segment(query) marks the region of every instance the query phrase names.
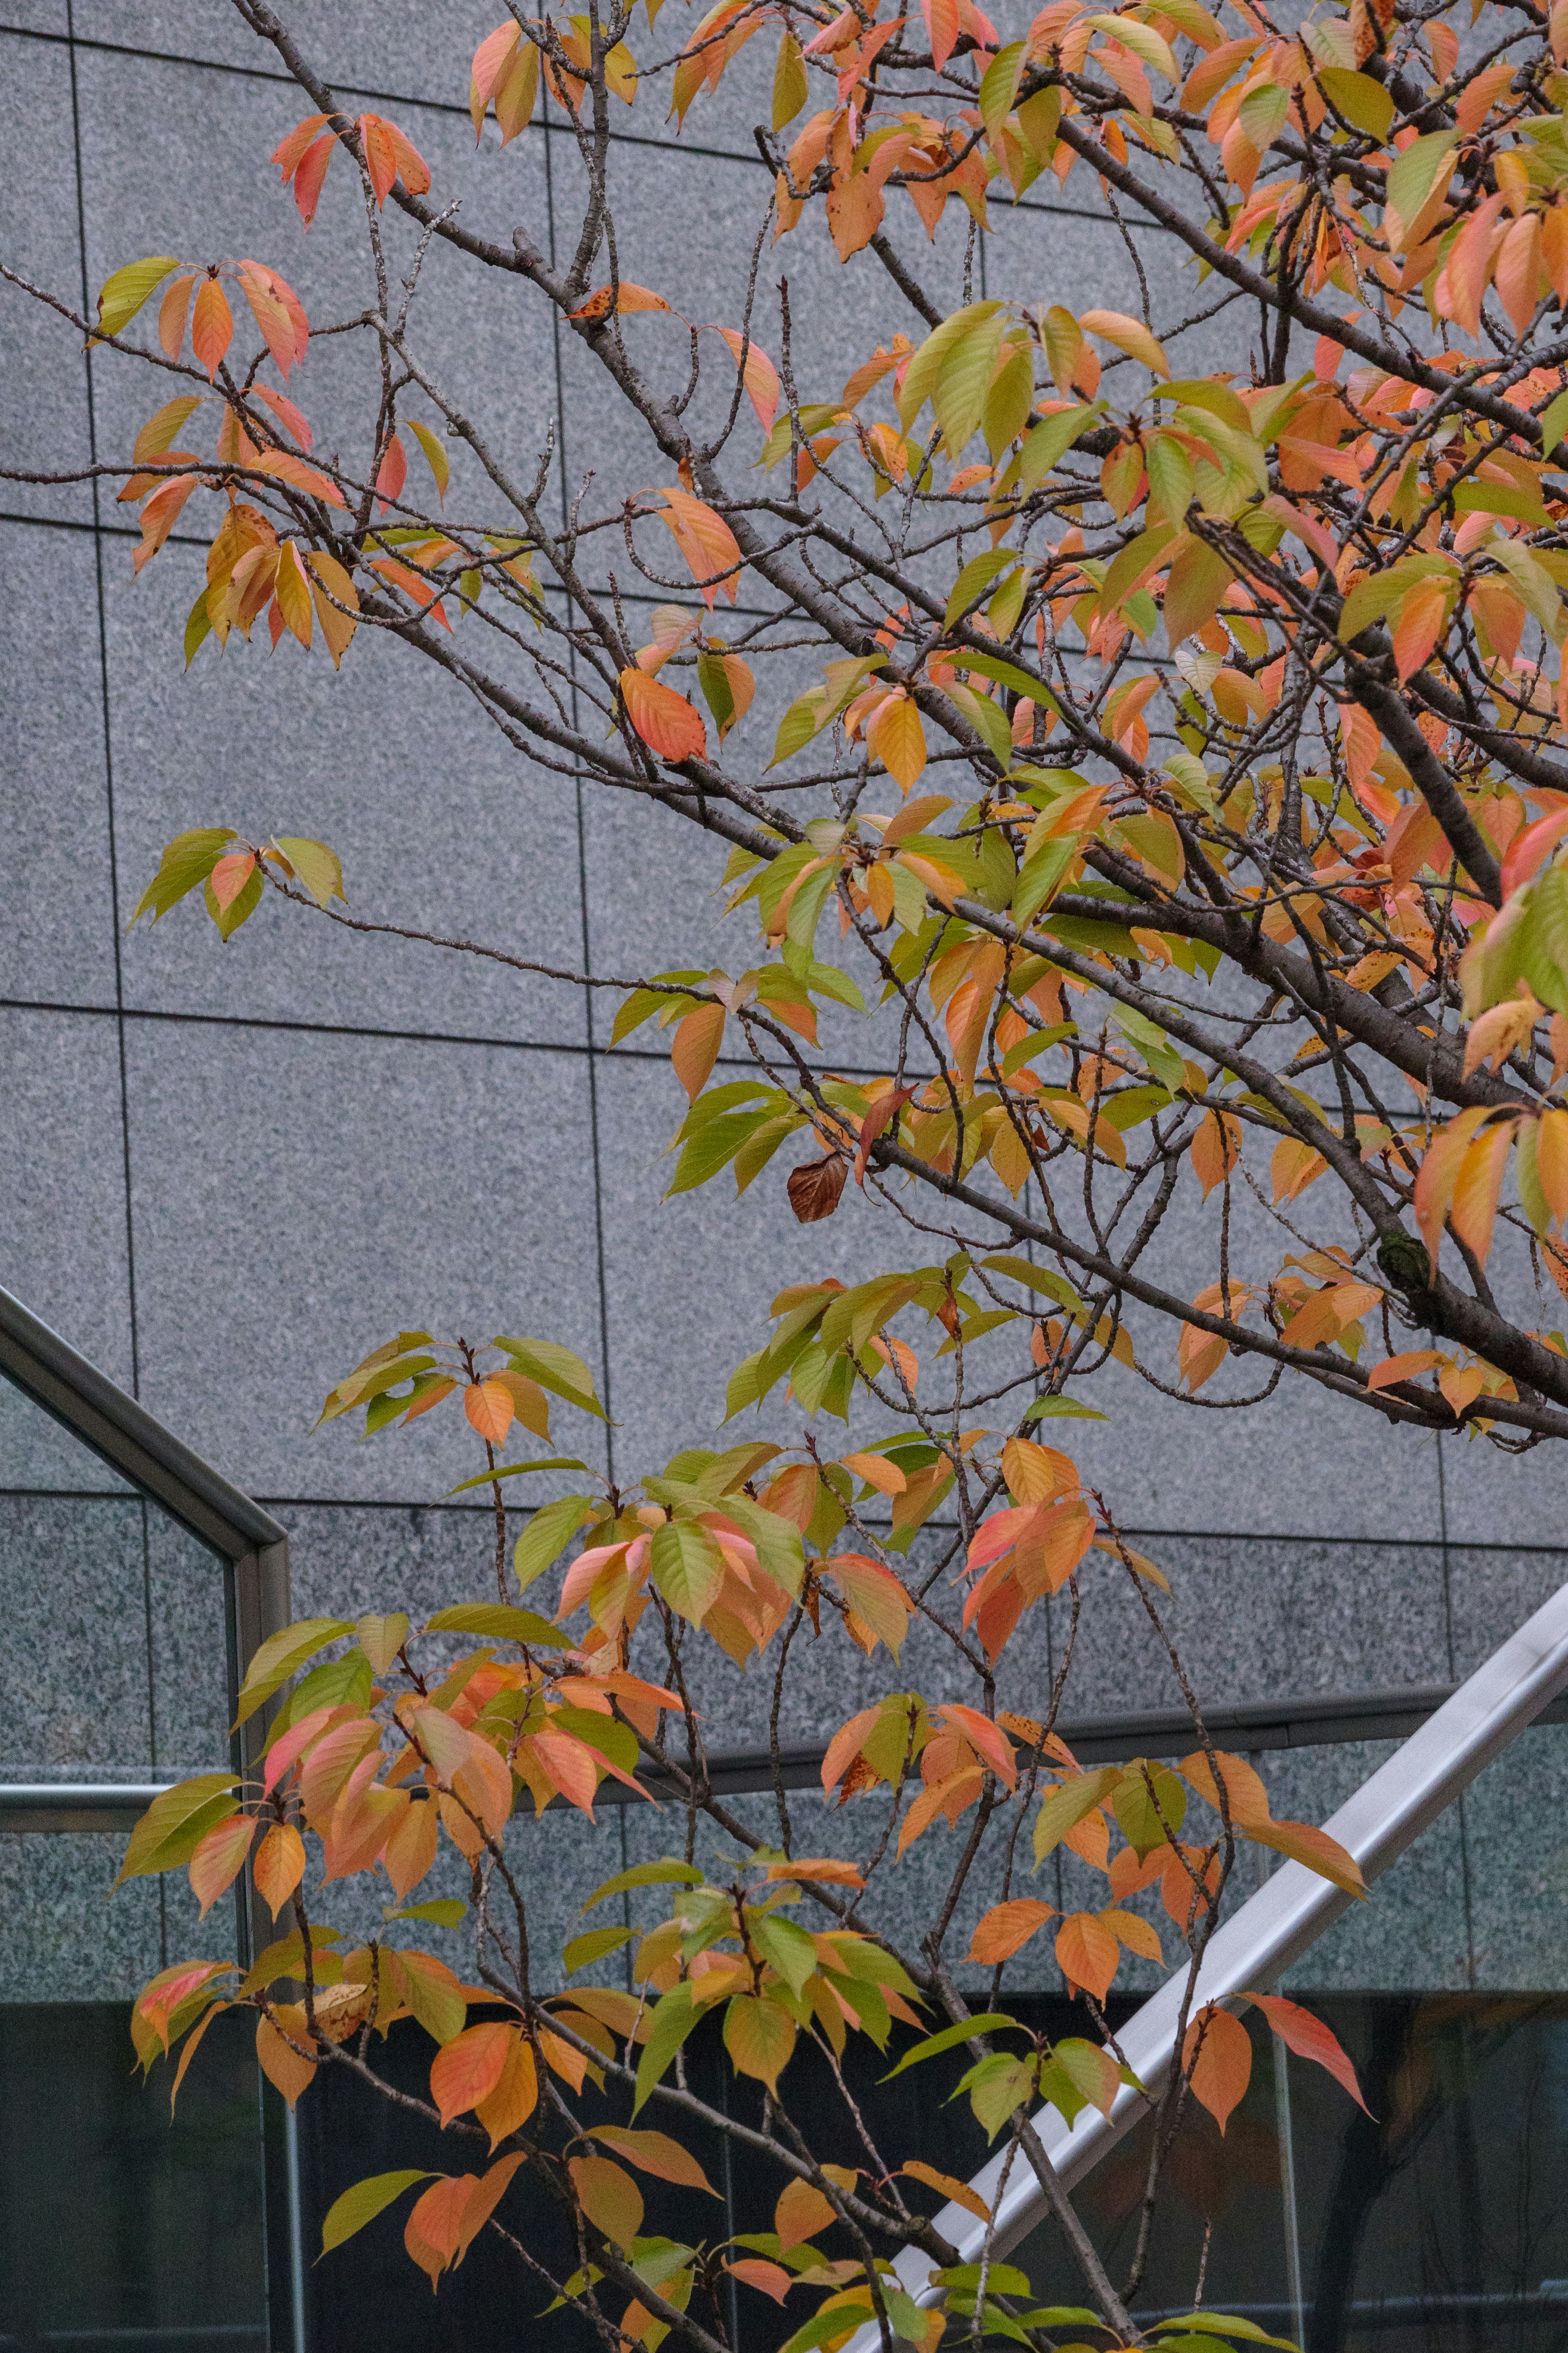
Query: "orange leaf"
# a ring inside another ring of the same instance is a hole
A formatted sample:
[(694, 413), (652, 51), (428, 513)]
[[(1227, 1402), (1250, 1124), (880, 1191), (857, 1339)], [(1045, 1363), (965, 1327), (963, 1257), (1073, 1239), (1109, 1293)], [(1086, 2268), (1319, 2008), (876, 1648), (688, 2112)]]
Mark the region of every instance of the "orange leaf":
[(192, 328), (192, 343), (195, 355), (212, 381), (232, 339), (233, 324), (230, 310), (219, 280), (215, 277), (203, 277), (196, 293)]
[(491, 1445), (498, 1445), (503, 1442), (515, 1413), (514, 1402), (507, 1388), (496, 1379), (467, 1384), (463, 1394), (466, 1416), (477, 1432)]
[(738, 2072), (761, 2081), (776, 2095), (778, 2077), (793, 2053), (796, 2031), (793, 2020), (773, 2003), (756, 1996), (739, 1994), (730, 2000), (724, 2021), (724, 2043)]
[[(266, 2015), (258, 2017), (256, 2039), (257, 2057), (261, 2069), (292, 2108), (315, 2074), (316, 2062), (301, 2056)], [(277, 2016), (294, 2041), (302, 2043), (309, 2041), (302, 2005), (277, 2005)]]
[(933, 67), (939, 73), (944, 69), (958, 37), (960, 27), (959, 0), (921, 0), (921, 8), (929, 32)]
[(1441, 635), (1447, 617), (1448, 601), (1448, 583), (1441, 577), (1418, 582), (1401, 600), (1392, 640), (1397, 672), (1402, 685), (1425, 664)]
[(645, 288), (622, 280), (617, 289), (607, 285), (596, 290), (570, 316), (578, 319), (600, 319), (609, 314), (613, 299), (618, 314), (654, 311), (670, 312), (673, 307), (661, 296)]
[(1390, 1356), (1369, 1369), (1365, 1384), (1370, 1390), (1377, 1390), (1412, 1379), (1423, 1372), (1434, 1369), (1446, 1360), (1437, 1351), (1427, 1349), (1403, 1352)]
[(745, 2258), (724, 2265), (731, 2275), (773, 2298), (774, 2302), (782, 2306), (789, 2289), (794, 2284), (793, 2275), (781, 2265), (758, 2258)]
[(214, 897), (220, 910), (226, 910), (241, 893), (257, 866), (254, 852), (247, 850), (231, 854), (220, 859), (215, 867), (209, 879)]
[(1473, 1105), (1462, 1111), (1434, 1136), (1422, 1160), (1414, 1188), (1414, 1205), (1429, 1257), (1436, 1267), (1443, 1230), (1466, 1153), (1475, 1131), (1488, 1114), (1485, 1106)]
[(1460, 1166), (1449, 1214), (1455, 1233), (1484, 1265), (1489, 1253), (1506, 1162), (1516, 1123), (1505, 1119), (1485, 1130), (1468, 1149)]
[(1271, 2028), (1290, 2051), (1326, 2068), (1368, 2114), (1353, 2065), (1330, 2029), (1305, 2008), (1279, 1996), (1250, 1992), (1242, 1997), (1258, 2004)]
[(984, 2222), (990, 2220), (990, 2211), (984, 2200), (968, 2183), (939, 2170), (921, 2159), (908, 2160), (900, 2170), (905, 2176), (920, 2181)]
[(619, 681), (626, 712), (637, 735), (658, 757), (676, 762), (702, 757), (706, 751), (706, 732), (703, 721), (688, 700), (633, 666), (621, 672)]
[(1100, 1916), (1103, 1924), (1113, 1931), (1122, 1947), (1141, 1957), (1163, 1965), (1163, 1955), (1157, 1929), (1140, 1915), (1117, 1906), (1103, 1907)]
[(776, 2201), (774, 2223), (782, 2253), (804, 2242), (838, 2219), (832, 2202), (811, 2182), (796, 2178), (788, 2183)]
[(710, 1078), (721, 1043), (726, 1016), (723, 1004), (700, 1004), (684, 1017), (676, 1027), (671, 1047), (671, 1063), (691, 1103), (695, 1101)]
[(1365, 1895), (1365, 1885), (1359, 1865), (1342, 1845), (1319, 1828), (1295, 1821), (1261, 1823), (1246, 1823), (1246, 1836), (1281, 1853), (1353, 1894)]
[(1210, 1111), (1205, 1114), (1194, 1134), (1190, 1149), (1190, 1160), (1202, 1186), (1205, 1198), (1229, 1175), (1240, 1156), (1241, 1125), (1233, 1114)]
[(600, 2126), (588, 2128), (594, 2138), (609, 2144), (642, 2170), (676, 2184), (699, 2189), (718, 2197), (698, 2159), (673, 2137), (654, 2130), (637, 2130), (616, 2126)]
[[(518, 2028), (508, 2028), (508, 2052), (500, 2073), (488, 2096), (475, 2104), (475, 2117), (489, 2136), (491, 2152), (498, 2144), (524, 2124), (536, 2107), (538, 2096), (537, 2071), (531, 2048)], [(419, 1809), (433, 1815), (434, 1809)]]
[(268, 1830), (258, 1851), (252, 1873), (257, 1891), (268, 1905), (275, 1918), (303, 1877), (307, 1856), (301, 1838), (292, 1823), (274, 1823)]
[(976, 1925), (967, 1958), (983, 1965), (994, 1966), (1013, 1957), (1055, 1914), (1055, 1907), (1035, 1899), (1015, 1899), (994, 1905)]
[(927, 748), (918, 706), (900, 691), (889, 696), (878, 711), (869, 735), (871, 748), (905, 796), (920, 779), (927, 761)]
[(835, 1858), (796, 1859), (770, 1864), (765, 1877), (771, 1882), (796, 1880), (813, 1883), (826, 1883), (859, 1887), (865, 1885), (863, 1875), (854, 1863)]
[(183, 347), (187, 318), (195, 278), (188, 274), (174, 279), (167, 289), (161, 301), (159, 314), (159, 339), (165, 356), (177, 361)]
[(590, 2156), (568, 2159), (567, 2168), (584, 2216), (610, 2241), (624, 2249), (640, 2233), (646, 2205), (638, 2187), (624, 2168), (605, 2157)]
[(731, 350), (739, 369), (743, 347), (746, 354), (743, 374), (743, 384), (764, 432), (771, 431), (779, 406), (780, 381), (771, 359), (753, 341), (748, 343), (738, 330), (720, 329), (716, 330)]
[(937, 1716), (961, 1733), (1010, 1788), (1016, 1787), (1016, 1767), (1012, 1745), (997, 1725), (980, 1712), (958, 1703), (945, 1703), (934, 1711)]
[(1252, 2047), (1245, 2024), (1230, 2013), (1211, 2005), (1202, 2010), (1188, 2027), (1183, 2051), (1183, 2067), (1188, 2075), (1194, 2095), (1213, 2114), (1223, 2136), (1229, 2116), (1247, 2088), (1252, 2068)]
[(509, 2036), (512, 2031), (504, 2024), (492, 2022), (468, 2027), (439, 2049), (430, 2067), (430, 2088), (444, 2128), (456, 2116), (478, 2106), (493, 2093), (500, 2082), (509, 2056)]
[(1081, 1986), (1103, 2004), (1119, 1966), (1121, 1949), (1116, 1934), (1093, 1913), (1080, 1912), (1068, 1915), (1056, 1938), (1056, 1956), (1072, 1993)]
[(202, 1917), (235, 1880), (247, 1857), (257, 1826), (257, 1816), (237, 1814), (215, 1824), (204, 1833), (195, 1850), (189, 1864), (190, 1883), (200, 1903)]

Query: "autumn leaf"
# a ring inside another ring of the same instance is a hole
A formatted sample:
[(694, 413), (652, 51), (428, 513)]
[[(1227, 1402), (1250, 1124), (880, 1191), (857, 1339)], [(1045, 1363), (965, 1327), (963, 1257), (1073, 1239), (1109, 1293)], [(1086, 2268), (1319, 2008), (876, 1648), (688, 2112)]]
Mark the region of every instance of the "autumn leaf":
[(1035, 1899), (1014, 1899), (994, 1905), (975, 1926), (967, 1958), (989, 1966), (1010, 1959), (1056, 1913), (1054, 1907)]
[(1194, 2097), (1211, 2113), (1224, 2135), (1229, 2116), (1247, 2091), (1252, 2070), (1252, 2047), (1246, 2027), (1233, 2014), (1210, 2004), (1200, 2010), (1189, 2025), (1184, 2044), (1182, 2063)]
[(638, 736), (660, 757), (675, 762), (703, 757), (707, 749), (705, 723), (688, 700), (636, 667), (621, 671), (619, 682), (626, 713)]
[(792, 1209), (800, 1223), (816, 1223), (833, 1215), (842, 1195), (848, 1172), (847, 1163), (836, 1155), (829, 1155), (795, 1168), (787, 1180), (786, 1189)]

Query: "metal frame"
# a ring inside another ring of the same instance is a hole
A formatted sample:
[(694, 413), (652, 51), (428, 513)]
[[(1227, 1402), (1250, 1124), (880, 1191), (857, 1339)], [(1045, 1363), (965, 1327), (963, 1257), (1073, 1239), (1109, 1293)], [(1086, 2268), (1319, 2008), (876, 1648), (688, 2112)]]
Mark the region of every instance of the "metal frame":
[[(0, 1376), (25, 1393), (123, 1479), (219, 1556), (222, 1561), (229, 1713), (236, 1714), (241, 1662), (290, 1620), (288, 1532), (8, 1293), (0, 1287)], [(276, 2353), (307, 2353), (296, 2121), (269, 2085), (262, 2097), (266, 2247), (270, 2340)], [(0, 1785), (0, 1831), (123, 1832), (169, 1782)], [(237, 1952), (243, 1967), (271, 1934), (266, 1912), (258, 1904), (247, 1872), (237, 1892)], [(235, 1770), (247, 1773), (260, 1757), (266, 1712), (246, 1725), (231, 1742)]]
[[(1368, 1883), (1382, 1874), (1499, 1754), (1568, 1686), (1568, 1586), (1564, 1586), (1460, 1686), (1323, 1827), (1354, 1856)], [(1356, 1899), (1297, 1862), (1288, 1862), (1214, 1934), (1200, 1971), (1194, 2006), (1270, 1987)], [(1150, 2099), (1123, 2085), (1107, 2116), (1088, 2107), (1070, 2128), (1055, 2108), (1041, 2108), (1032, 2121), (1065, 2188), (1074, 2188), (1148, 2111)], [(1173, 2068), (1185, 1971), (1172, 1977), (1130, 2020), (1119, 2038), (1127, 2061), (1152, 2097), (1156, 2097)], [(1038, 2182), (1025, 2166), (1016, 2166), (996, 2210), (993, 2253), (1003, 2258), (1047, 2216)], [(949, 2203), (933, 2219), (963, 2263), (980, 2260), (987, 2228), (963, 2208)], [(931, 2260), (918, 2250), (904, 2250), (894, 2268), (916, 2304), (928, 2307), (941, 2301), (942, 2291), (930, 2285)], [(972, 2185), (989, 2206), (996, 2197), (1005, 2158), (1000, 2154), (974, 2177)], [(850, 2340), (846, 2353), (878, 2353), (879, 2332), (868, 2322)]]

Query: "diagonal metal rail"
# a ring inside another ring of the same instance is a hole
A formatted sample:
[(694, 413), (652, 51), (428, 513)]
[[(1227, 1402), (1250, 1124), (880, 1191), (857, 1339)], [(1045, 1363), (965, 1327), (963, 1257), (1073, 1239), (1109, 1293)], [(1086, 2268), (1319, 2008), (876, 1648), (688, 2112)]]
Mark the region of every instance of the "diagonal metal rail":
[[(1565, 1585), (1443, 1703), (1323, 1827), (1353, 1855), (1369, 1884), (1389, 1868), (1489, 1763), (1568, 1686), (1568, 1591)], [(1222, 2000), (1250, 1989), (1268, 1989), (1356, 1900), (1297, 1862), (1288, 1862), (1216, 1931), (1205, 1956), (1193, 2005)], [(1150, 2100), (1124, 2085), (1108, 2116), (1087, 2108), (1070, 2128), (1054, 2108), (1042, 2108), (1032, 2121), (1065, 2187), (1077, 2185), (1149, 2111)], [(1185, 1971), (1169, 1978), (1131, 2019), (1118, 2036), (1128, 2063), (1155, 2099), (1173, 2068)], [(1003, 2257), (1046, 2219), (1048, 2210), (1034, 2175), (1016, 2162), (995, 2216), (993, 2255)], [(963, 2263), (980, 2260), (986, 2225), (952, 2202), (933, 2219)], [(929, 2308), (942, 2300), (927, 2255), (906, 2248), (894, 2269), (916, 2304)], [(1001, 2152), (973, 2177), (972, 2186), (990, 2207), (995, 2199), (1005, 2159)], [(876, 2323), (867, 2323), (849, 2341), (845, 2353), (878, 2353), (880, 2340)]]

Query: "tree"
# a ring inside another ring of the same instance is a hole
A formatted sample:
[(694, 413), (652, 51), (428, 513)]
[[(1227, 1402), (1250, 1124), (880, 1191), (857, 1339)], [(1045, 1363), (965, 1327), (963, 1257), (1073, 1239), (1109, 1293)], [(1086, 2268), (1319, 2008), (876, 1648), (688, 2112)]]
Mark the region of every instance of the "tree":
[[(1368, 1411), (1507, 1452), (1568, 1434), (1568, 8), (1329, 5), (1282, 33), (1254, 0), (1052, 1), (1027, 27), (994, 26), (973, 1), (722, 0), (651, 65), (629, 7), (507, 20), (472, 60), (470, 100), (505, 148), (542, 103), (542, 79), (577, 147), (580, 236), (566, 267), (467, 227), (393, 121), (341, 111), (304, 47), (261, 0), (235, 0), (310, 110), (273, 157), (307, 228), (322, 201), (361, 207), (375, 396), (349, 454), (324, 459), (292, 385), (312, 335), (294, 288), (269, 263), (128, 261), (89, 321), (37, 288), (95, 346), (173, 394), (133, 448), (68, 478), (119, 480), (141, 510), (140, 571), (177, 522), (215, 520), (187, 662), (264, 621), (289, 659), (351, 660), (373, 628), (442, 668), (525, 762), (685, 821), (725, 846), (739, 970), (579, 977), (668, 1031), (687, 1103), (671, 1189), (786, 1179), (808, 1225), (854, 1184), (879, 1213), (888, 1257), (851, 1286), (802, 1280), (772, 1302), (773, 1332), (732, 1377), (731, 1416), (768, 1402), (784, 1439), (692, 1447), (637, 1487), (568, 1495), (527, 1520), (509, 1572), (501, 1449), (519, 1425), (548, 1445), (550, 1398), (602, 1411), (581, 1359), (556, 1342), (402, 1332), (331, 1391), (329, 1417), (363, 1407), (369, 1430), (457, 1397), (486, 1449), (498, 1599), (405, 1619), (309, 1621), (249, 1665), (258, 1771), (191, 1782), (137, 1831), (127, 1872), (185, 1867), (209, 1904), (242, 1870), (294, 1926), (244, 1982), (205, 1962), (164, 1973), (142, 1995), (137, 2047), (149, 2061), (227, 2003), (257, 2010), (258, 2049), (293, 2099), (320, 2064), (373, 2072), (370, 2033), (408, 2012), (436, 2038), (431, 2111), (504, 2153), (421, 2193), (406, 2243), (434, 2279), (488, 2222), (524, 2168), (567, 2205), (584, 2256), (572, 2282), (605, 2339), (724, 2337), (717, 2280), (830, 2285), (791, 2343), (830, 2346), (868, 2316), (931, 2346), (885, 2264), (901, 2244), (953, 2254), (902, 2184), (955, 2185), (879, 2147), (861, 2173), (826, 2168), (791, 2129), (786, 2069), (798, 2041), (926, 2034), (902, 2062), (966, 2042), (975, 2114), (1032, 2168), (1080, 2261), (1108, 2337), (1137, 2334), (1029, 2126), (1031, 2106), (1113, 2100), (1121, 2077), (1103, 2007), (1123, 1949), (1160, 1950), (1131, 1897), (1157, 1882), (1191, 1974), (1216, 1920), (1239, 1841), (1262, 1842), (1353, 1887), (1354, 1863), (1310, 1826), (1277, 1823), (1242, 1761), (1215, 1750), (1173, 1647), (1196, 1740), (1179, 1774), (1147, 1762), (1086, 1772), (1054, 1731), (1096, 1547), (1164, 1639), (1157, 1566), (1129, 1546), (1102, 1494), (1036, 1426), (1092, 1411), (1082, 1392), (1112, 1365), (1200, 1410), (1269, 1396), (1287, 1376)], [(773, 1676), (774, 1745), (793, 1646), (805, 1620), (871, 1655), (919, 1618), (972, 1678), (971, 1700), (896, 1693), (842, 1726), (822, 1767), (868, 1820), (863, 1853), (801, 1858), (781, 1780), (777, 1845), (761, 1845), (708, 1786), (691, 1662), (701, 1640)], [(756, 132), (773, 177), (733, 324), (619, 274), (612, 118), (670, 76), (672, 112), (700, 111), (741, 47), (778, 31), (771, 124)], [(477, 402), (422, 349), (420, 274), (435, 240), (474, 265), (474, 300), (542, 305), (577, 339), (665, 480), (595, 506), (568, 484), (559, 526), (552, 453), (497, 448), (471, 419)], [(637, 1992), (536, 1992), (501, 1832), (518, 1792), (583, 1806), (651, 1766), (689, 1817), (632, 1967)], [(598, 2136), (633, 2166), (690, 2182), (683, 2122), (757, 2136), (784, 2179), (771, 2253), (661, 2246), (619, 2158), (584, 2148), (570, 2097), (591, 2069), (668, 2126)], [(1103, 206), (1127, 234), (1142, 313), (972, 297), (991, 208), (1038, 183)], [(432, 1956), (312, 1946), (301, 1827), (322, 1841), (328, 1879), (378, 1867), (406, 1918), (438, 1825), (471, 1865), (480, 1980), (478, 2002)], [(270, 894), (360, 930), (430, 937), (351, 910), (329, 846), (183, 833), (137, 913), (158, 919), (197, 888), (226, 943)], [(1052, 2047), (998, 2023), (1008, 1960), (1055, 1915), (1015, 1889), (1018, 1838), (1105, 1872), (1111, 1901), (1055, 1929), (1057, 1957), (1094, 2031)], [(763, 264), (784, 237), (832, 237), (847, 309), (873, 278), (908, 307), (838, 392)], [(940, 1818), (963, 1831), (949, 1896), (919, 1950), (897, 1955), (858, 1919), (861, 1888)], [(1233, 2015), (1193, 2007), (1181, 2067), (1161, 2096), (1148, 2197), (1183, 2103), (1235, 2105), (1248, 2045)], [(721, 2001), (733, 2065), (767, 2088), (760, 2126), (704, 2108), (670, 2079), (687, 2034)], [(1007, 1645), (1025, 1610), (1061, 1594), (1065, 1655), (1049, 1691), (1008, 1706)], [(1155, 309), (1129, 220), (1158, 224), (1205, 289), (1192, 316)], [(966, 207), (965, 301), (950, 317), (906, 256)], [(1045, 2343), (981, 2273), (947, 2281), (954, 2325)], [(983, 1873), (988, 1901), (967, 1957), (995, 1970), (983, 2021), (953, 1980), (954, 1912)], [(836, 1075), (817, 1020), (865, 1020), (870, 1082)], [(334, 2243), (414, 2183), (405, 2174), (351, 2190), (327, 2219)], [(1241, 369), (1181, 374), (1182, 345), (1221, 314)], [(1269, 2022), (1354, 2087), (1325, 2030), (1276, 1999)], [(884, 1433), (829, 1459), (817, 1417), (879, 1409)], [(751, 1859), (711, 1885), (693, 1860), (700, 1815)], [(1175, 1250), (1197, 1217), (1211, 1276), (1194, 1299)], [(837, 2274), (809, 2261), (813, 2234), (837, 2221), (854, 2247)], [(760, 684), (784, 704), (770, 755), (751, 712)], [(626, 599), (649, 583), (665, 604), (642, 645)], [(572, 1551), (552, 1615), (520, 1597)], [(496, 946), (438, 944), (521, 972), (547, 967)], [(416, 233), (399, 283), (389, 216)]]

